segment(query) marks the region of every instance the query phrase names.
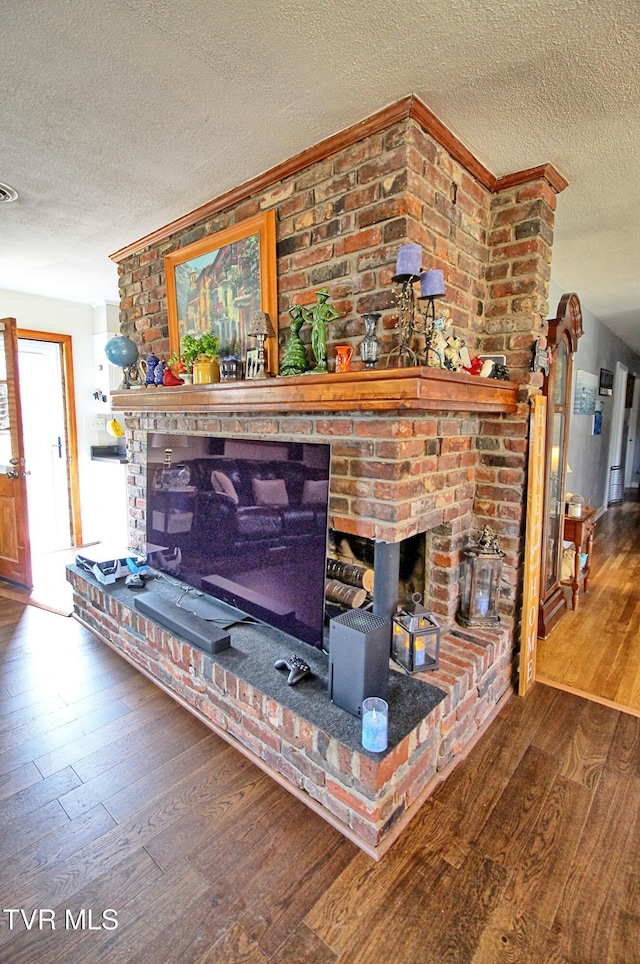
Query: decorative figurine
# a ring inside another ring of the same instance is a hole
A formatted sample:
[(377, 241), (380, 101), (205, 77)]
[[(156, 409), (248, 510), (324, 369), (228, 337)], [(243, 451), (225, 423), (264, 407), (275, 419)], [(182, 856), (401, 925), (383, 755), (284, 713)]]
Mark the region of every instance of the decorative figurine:
[(442, 369), (446, 367), (445, 351), (447, 347), (447, 335), (452, 323), (449, 309), (444, 309), (441, 315), (434, 319), (429, 330), (427, 338), (427, 365), (435, 368)]
[(162, 380), (162, 384), (166, 386), (174, 386), (184, 384), (184, 382), (182, 378), (174, 374), (174, 373), (168, 365), (164, 370)]
[(279, 374), (283, 376), (299, 375), (308, 372), (309, 364), (306, 349), (299, 335), (300, 330), (305, 320), (303, 306), (297, 305), (288, 310), (291, 318), (290, 334), (285, 347)]
[(326, 342), (327, 338), (327, 324), (339, 317), (339, 313), (334, 307), (326, 304), (329, 294), (328, 289), (321, 289), (316, 292), (317, 304), (310, 308), (303, 309), (304, 319), (312, 325), (311, 339), (312, 349), (317, 364), (310, 373), (328, 373), (327, 352)]
[(469, 366), (464, 367), (465, 372), (472, 375), (476, 376), (480, 376), (483, 366), (483, 359), (476, 356), (471, 361)]
[(233, 355), (228, 355), (220, 359), (220, 381), (233, 381), (242, 380), (243, 374), (243, 367), (241, 359)]
[(534, 346), (534, 357), (532, 367), (532, 371), (537, 372), (542, 371), (547, 377), (549, 376), (550, 354), (550, 349), (547, 347), (541, 347), (541, 340), (539, 337)]
[(488, 525), (483, 525), (480, 536), (478, 540), (478, 547), (482, 552), (499, 554), (501, 551), (499, 545), (497, 536), (494, 530)]
[[(455, 371), (460, 371), (464, 367), (461, 354), (465, 348), (464, 343), (459, 337), (451, 335), (447, 338), (446, 345), (444, 352), (445, 356), (445, 366), (448, 370)], [(470, 360), (467, 355), (466, 359), (470, 365)]]

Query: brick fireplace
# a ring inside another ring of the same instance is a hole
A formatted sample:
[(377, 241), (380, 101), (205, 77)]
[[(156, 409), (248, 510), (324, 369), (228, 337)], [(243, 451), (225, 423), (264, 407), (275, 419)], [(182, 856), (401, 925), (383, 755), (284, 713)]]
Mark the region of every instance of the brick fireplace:
[[(444, 624), (440, 670), (424, 675), (447, 696), (380, 760), (319, 729), (232, 671), (133, 613), (127, 603), (73, 574), (78, 616), (140, 668), (376, 857), (386, 849), (429, 791), (491, 719), (517, 673), (524, 539), (529, 397), (541, 388), (542, 375), (531, 371), (534, 341), (545, 336), (555, 197), (567, 184), (550, 164), (498, 178), (486, 169), (412, 96), (114, 254), (120, 272), (122, 333), (136, 340), (142, 353), (169, 354), (163, 255), (262, 211), (276, 211), (280, 346), (287, 339), (290, 307), (314, 301), (316, 288), (326, 286), (341, 317), (329, 327), (329, 358), (336, 343), (360, 343), (363, 311), (381, 311), (383, 363), (379, 370), (221, 385), (153, 389), (114, 393), (114, 410), (124, 415), (129, 463), (129, 508), (132, 545), (144, 539), (146, 440), (148, 431), (331, 442), (330, 528), (383, 545), (421, 536), (425, 540), (426, 602)], [(421, 244), (428, 267), (443, 268), (446, 284), (445, 302), (457, 332), (472, 351), (505, 355), (512, 382), (501, 383), (433, 369), (384, 369), (384, 357), (395, 344), (396, 299), (391, 281), (398, 245), (408, 241)], [(459, 593), (461, 547), (486, 522), (496, 530), (506, 556), (500, 595), (501, 624), (496, 632), (460, 630), (454, 622)]]
[[(383, 755), (367, 754), (360, 746), (357, 732), (344, 734), (344, 726), (359, 727), (355, 717), (341, 722), (335, 731), (317, 725), (302, 703), (294, 710), (286, 704), (287, 687), (264, 693), (224, 654), (210, 657), (136, 612), (132, 601), (92, 583), (84, 573), (72, 574), (76, 615), (191, 710), (375, 857), (385, 851), (429, 792), (488, 723), (510, 691), (513, 672), (513, 625), (507, 615), (497, 632), (461, 630), (453, 621), (459, 595), (460, 551), (471, 531), (480, 450), (474, 444), (486, 417), (501, 425), (517, 409), (515, 384), (480, 381), (471, 376), (410, 370), (288, 380), (267, 385), (202, 386), (116, 393), (113, 406), (123, 412), (127, 441), (132, 542), (142, 544), (145, 531), (147, 432), (206, 435), (330, 442), (333, 454), (330, 487), (330, 529), (388, 545), (422, 533), (427, 554), (425, 589), (428, 603), (444, 624), (440, 668), (419, 678), (445, 695)], [(323, 381), (335, 411), (316, 411)], [(443, 414), (429, 409), (440, 405), (444, 385), (451, 410)], [(292, 392), (303, 411), (285, 412)], [(276, 404), (282, 410), (256, 413), (255, 409)], [(322, 663), (312, 664), (319, 678), (323, 672)], [(404, 410), (398, 410), (397, 396), (403, 396)]]

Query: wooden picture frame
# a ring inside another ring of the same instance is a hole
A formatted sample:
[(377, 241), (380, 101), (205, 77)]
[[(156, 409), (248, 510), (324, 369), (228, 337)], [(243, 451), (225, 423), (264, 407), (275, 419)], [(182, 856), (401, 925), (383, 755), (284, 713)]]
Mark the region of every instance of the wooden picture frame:
[(601, 368), (599, 375), (599, 395), (608, 396), (613, 396), (614, 372)]
[(208, 236), (164, 256), (166, 283), (170, 352), (179, 354), (182, 336), (189, 331), (196, 334), (211, 330), (220, 336), (221, 355), (234, 354), (245, 360), (248, 348), (253, 347), (247, 332), (254, 312), (260, 310), (268, 313), (276, 334), (266, 339), (267, 370), (272, 374), (278, 374), (278, 325), (275, 211), (268, 211), (245, 220), (232, 227)]

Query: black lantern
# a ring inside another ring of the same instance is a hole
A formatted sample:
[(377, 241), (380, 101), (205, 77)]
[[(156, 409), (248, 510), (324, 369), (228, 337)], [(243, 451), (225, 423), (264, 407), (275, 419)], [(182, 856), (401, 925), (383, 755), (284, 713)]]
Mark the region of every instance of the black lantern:
[(464, 567), (462, 592), (460, 609), (456, 617), (459, 623), (465, 626), (490, 627), (499, 623), (498, 606), (499, 589), (504, 553), (500, 550), (496, 536), (489, 526), (484, 526), (477, 545), (469, 545), (463, 551), (463, 563)]
[(421, 596), (415, 593), (412, 601), (397, 611), (392, 620), (392, 658), (410, 674), (439, 668), (440, 628), (433, 615), (420, 602)]

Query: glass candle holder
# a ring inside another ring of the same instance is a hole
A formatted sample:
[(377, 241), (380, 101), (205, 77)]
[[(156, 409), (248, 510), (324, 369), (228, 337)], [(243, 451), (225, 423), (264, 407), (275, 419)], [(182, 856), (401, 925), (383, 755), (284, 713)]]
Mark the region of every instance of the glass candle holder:
[(383, 752), (388, 746), (388, 705), (386, 701), (378, 697), (364, 698), (362, 705), (362, 744), (365, 749), (374, 752)]

